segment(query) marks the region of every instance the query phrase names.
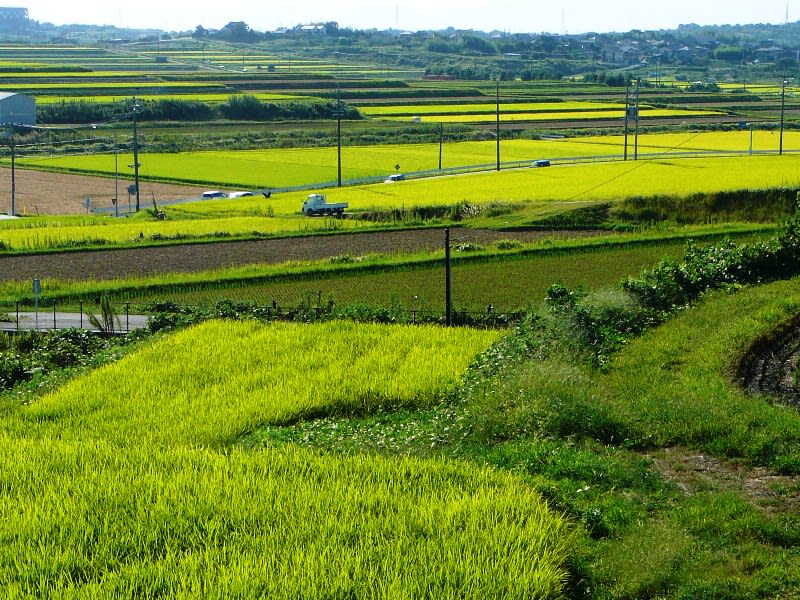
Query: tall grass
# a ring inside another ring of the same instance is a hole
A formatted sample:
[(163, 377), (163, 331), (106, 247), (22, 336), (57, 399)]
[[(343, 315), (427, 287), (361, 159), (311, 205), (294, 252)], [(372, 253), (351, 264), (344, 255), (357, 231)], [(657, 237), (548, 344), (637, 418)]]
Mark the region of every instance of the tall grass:
[(800, 472), (800, 418), (794, 409), (770, 402), (768, 398), (754, 398), (737, 388), (731, 379), (734, 375), (736, 357), (741, 356), (755, 337), (764, 335), (800, 311), (800, 289), (795, 279), (732, 294), (720, 293), (694, 310), (683, 313), (668, 326), (659, 328), (632, 343), (615, 360), (610, 374), (597, 381), (604, 393), (597, 396), (604, 413), (612, 416), (627, 433), (627, 444), (645, 447), (681, 444), (720, 456), (743, 457), (756, 463), (793, 473)]

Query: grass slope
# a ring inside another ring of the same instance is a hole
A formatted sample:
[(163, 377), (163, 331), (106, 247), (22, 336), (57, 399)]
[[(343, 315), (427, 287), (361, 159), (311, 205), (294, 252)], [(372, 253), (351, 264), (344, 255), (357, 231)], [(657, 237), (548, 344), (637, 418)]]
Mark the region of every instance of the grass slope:
[[(635, 598), (792, 598), (800, 585), (798, 555), (800, 524), (795, 507), (800, 499), (800, 415), (795, 407), (743, 393), (732, 380), (733, 363), (753, 339), (793, 317), (800, 309), (800, 281), (794, 280), (710, 295), (703, 302), (625, 346), (601, 371), (587, 365), (550, 337), (525, 343), (512, 337), (498, 348), (486, 370), (494, 374), (468, 382), (461, 400), (434, 411), (407, 412), (356, 419), (333, 418), (281, 428), (269, 427), (250, 438), (247, 444), (302, 444), (335, 453), (440, 454), (476, 461), (520, 474), (581, 526), (585, 536), (571, 560), (570, 598), (626, 599)], [(566, 329), (557, 335), (568, 341), (581, 334)]]

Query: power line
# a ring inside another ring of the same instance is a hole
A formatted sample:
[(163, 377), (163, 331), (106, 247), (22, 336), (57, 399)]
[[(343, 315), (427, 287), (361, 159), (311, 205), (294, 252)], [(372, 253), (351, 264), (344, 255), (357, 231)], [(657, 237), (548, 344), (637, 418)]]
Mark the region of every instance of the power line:
[(662, 158), (671, 152), (680, 148), (703, 134), (703, 132), (699, 132), (682, 142), (665, 150), (661, 153), (653, 156), (646, 160), (642, 161), (636, 161), (634, 166), (628, 170), (613, 177), (590, 188), (580, 192), (567, 199), (567, 201), (572, 201), (582, 196), (592, 192), (628, 175), (654, 161)]

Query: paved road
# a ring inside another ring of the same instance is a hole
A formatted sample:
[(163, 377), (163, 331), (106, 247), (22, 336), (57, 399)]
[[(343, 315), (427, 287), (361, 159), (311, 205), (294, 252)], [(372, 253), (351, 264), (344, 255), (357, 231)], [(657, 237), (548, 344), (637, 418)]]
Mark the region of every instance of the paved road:
[[(19, 312), (19, 324), (16, 320), (16, 312), (9, 313), (10, 322), (0, 321), (0, 331), (33, 330), (45, 330), (75, 328), (81, 328), (92, 331), (98, 331), (98, 329), (92, 326), (86, 314), (57, 312), (43, 310), (38, 313), (32, 312)], [(119, 318), (119, 325), (118, 330), (124, 332), (142, 328), (146, 326), (148, 317), (144, 315), (127, 315), (121, 314)]]

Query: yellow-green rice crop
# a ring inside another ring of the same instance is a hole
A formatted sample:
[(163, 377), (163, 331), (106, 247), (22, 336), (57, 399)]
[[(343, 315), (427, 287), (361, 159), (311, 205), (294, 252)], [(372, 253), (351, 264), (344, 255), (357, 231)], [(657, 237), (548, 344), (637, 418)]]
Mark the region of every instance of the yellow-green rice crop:
[(123, 444), (134, 443), (217, 445), (230, 442), (261, 425), (288, 422), (310, 415), (350, 412), (365, 413), (391, 406), (430, 404), (438, 393), (454, 385), (472, 358), (498, 337), (498, 333), (425, 327), (365, 325), (343, 322), (315, 325), (212, 322), (170, 337), (126, 359), (73, 382), (35, 404), (28, 413), (30, 418), (53, 420), (62, 436), (105, 439)]
[[(77, 81), (71, 84), (46, 82), (42, 83), (29, 83), (23, 84), (26, 89), (45, 90), (80, 90), (85, 92), (93, 88), (100, 88), (104, 89), (113, 87), (122, 90), (131, 88), (156, 89), (160, 88), (179, 89), (204, 88), (202, 89), (215, 88), (225, 89), (225, 85), (216, 83), (176, 82), (172, 82), (166, 83), (153, 81), (145, 82), (93, 81), (89, 82), (83, 82)], [(15, 89), (20, 87), (20, 83), (12, 84), (0, 83), (0, 89)], [(72, 95), (64, 99), (70, 99), (74, 98)]]
[[(685, 196), (696, 193), (743, 189), (764, 189), (780, 187), (796, 187), (800, 182), (800, 155), (648, 160), (574, 165), (544, 169), (521, 169), (505, 172), (489, 172), (407, 181), (391, 185), (379, 184), (329, 191), (336, 201), (348, 201), (351, 209), (360, 210), (455, 204), (464, 200), (478, 205), (493, 202), (548, 202), (609, 201), (638, 196), (666, 195)], [(295, 203), (301, 200), (302, 194), (293, 195)]]
[(375, 224), (363, 221), (315, 218), (310, 219), (300, 214), (299, 210), (295, 210), (296, 215), (286, 215), (277, 218), (252, 216), (198, 219), (170, 219), (162, 221), (137, 219), (133, 220), (120, 220), (110, 217), (93, 220), (91, 224), (56, 224), (51, 220), (43, 221), (43, 227), (22, 226), (17, 228), (7, 225), (0, 227), (0, 240), (7, 247), (17, 250), (32, 250), (82, 245), (125, 244), (144, 241), (209, 238), (224, 238), (232, 236), (250, 236), (308, 234), (334, 230), (358, 230), (372, 228)]
[(562, 596), (572, 536), (564, 519), (550, 512), (538, 494), (517, 477), (451, 461), (369, 456), (333, 457), (287, 445), (253, 452), (234, 447), (220, 452), (201, 445), (227, 442), (252, 425), (295, 418), (310, 411), (371, 411), (390, 403), (430, 403), (433, 394), (453, 383), (474, 353), (486, 347), (495, 334), (427, 328), (333, 324), (316, 326), (215, 322), (166, 338), (116, 364), (85, 376), (27, 408), (0, 416), (0, 584), (7, 597), (205, 597), (330, 598), (331, 594), (364, 598), (554, 598)]
[[(430, 104), (359, 105), (359, 110), (364, 114), (369, 116), (432, 115), (454, 114), (464, 115), (478, 113), (494, 113), (496, 109), (496, 103), (479, 103), (461, 104), (434, 103)], [(521, 112), (540, 113), (613, 111), (623, 112), (625, 105), (620, 103), (596, 102), (563, 102), (527, 103), (501, 103), (500, 107), (501, 113)]]
[(541, 498), (518, 478), (460, 464), (400, 458), (391, 460), (367, 456), (336, 458), (292, 447), (248, 453), (236, 449), (226, 454), (195, 448), (163, 448), (138, 444), (122, 449), (105, 441), (79, 442), (56, 439), (25, 439), (4, 433), (0, 435), (0, 532), (0, 584), (6, 598), (146, 598), (293, 598), (316, 599), (336, 597), (410, 599), (556, 598), (562, 595), (571, 538), (564, 519), (550, 513)]
[[(234, 95), (229, 92), (223, 93), (214, 93), (200, 92), (196, 93), (184, 92), (179, 94), (169, 93), (160, 93), (156, 95), (145, 93), (136, 93), (136, 99), (144, 101), (176, 100), (183, 101), (195, 101), (213, 103), (225, 103)], [(37, 104), (56, 104), (60, 102), (68, 102), (83, 101), (99, 103), (112, 103), (129, 100), (132, 96), (120, 94), (111, 95), (105, 94), (99, 95), (44, 96), (37, 96)], [(269, 93), (254, 93), (248, 94), (264, 102), (277, 102), (295, 100), (308, 100), (315, 99), (311, 96), (307, 96), (291, 94)], [(107, 87), (117, 87), (112, 84)]]
[[(479, 205), (495, 202), (511, 202), (531, 209), (538, 203), (562, 203), (565, 210), (577, 202), (613, 201), (636, 196), (671, 195), (683, 197), (696, 193), (799, 186), (800, 155), (699, 158), (670, 158), (665, 154), (662, 158), (557, 166), (545, 169), (521, 169), (425, 179), (414, 179), (394, 184), (379, 184), (323, 190), (335, 202), (349, 202), (349, 212), (455, 204), (464, 201)], [(167, 208), (168, 219), (164, 221), (127, 220), (121, 221), (110, 218), (97, 225), (76, 227), (30, 228), (25, 219), (4, 223), (0, 228), (0, 240), (17, 249), (47, 248), (68, 243), (87, 243), (94, 239), (121, 242), (136, 239), (141, 232), (143, 237), (208, 236), (216, 234), (245, 235), (254, 233), (291, 234), (366, 226), (355, 219), (333, 220), (302, 217), (298, 211), (307, 192), (276, 193), (270, 200), (258, 197), (174, 205)]]
[[(234, 186), (252, 189), (276, 188), (315, 183), (331, 182), (337, 179), (338, 156), (335, 147), (233, 151), (213, 151), (174, 153), (146, 153), (139, 158), (143, 164), (141, 175), (146, 178)], [(343, 178), (347, 180), (394, 173), (397, 164), (403, 172), (438, 169), (439, 143), (344, 147), (342, 153)], [(624, 151), (623, 136), (588, 136), (550, 140), (508, 140), (501, 143), (501, 160), (505, 162), (533, 159), (622, 155)], [(638, 150), (641, 156), (671, 152), (702, 151), (739, 151), (746, 154), (750, 147), (749, 131), (703, 133), (651, 134), (639, 135)], [(114, 154), (101, 155), (58, 157), (17, 157), (17, 164), (35, 168), (62, 169), (78, 172), (103, 173), (113, 178), (115, 171)], [(496, 159), (496, 144), (492, 142), (460, 142), (444, 144), (441, 164), (445, 168), (494, 163)], [(778, 133), (765, 131), (754, 131), (753, 150), (758, 152), (778, 149)], [(800, 132), (784, 132), (784, 147), (787, 151), (800, 146)], [(133, 156), (127, 153), (118, 156), (120, 164), (132, 164)], [(633, 140), (629, 139), (629, 155), (633, 155)]]

